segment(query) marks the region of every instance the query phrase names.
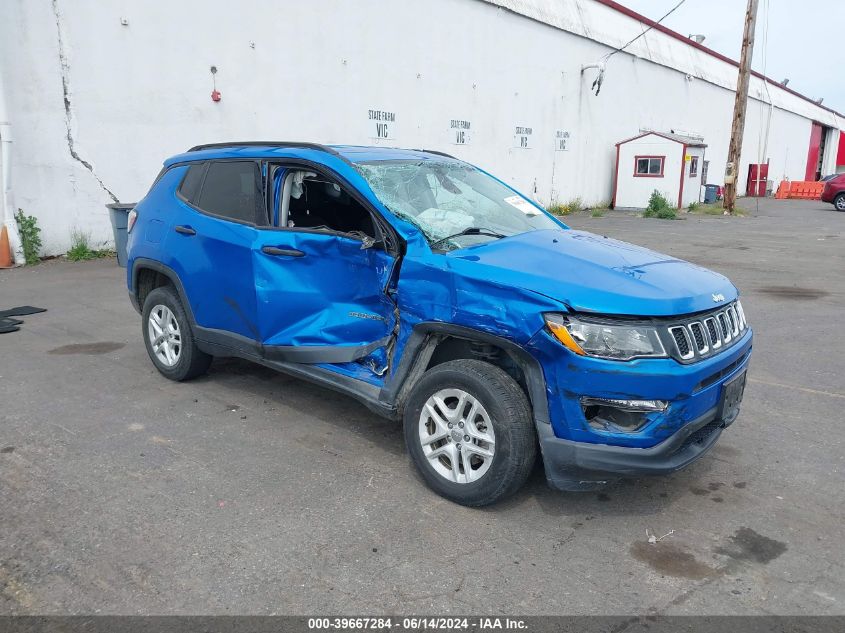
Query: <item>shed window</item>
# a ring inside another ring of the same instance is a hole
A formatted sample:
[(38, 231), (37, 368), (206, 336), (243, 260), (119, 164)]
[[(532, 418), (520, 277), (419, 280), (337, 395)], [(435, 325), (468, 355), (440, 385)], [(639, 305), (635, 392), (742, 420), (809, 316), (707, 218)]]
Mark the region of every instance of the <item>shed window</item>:
[(692, 156), (690, 159), (689, 177), (694, 177), (698, 176), (698, 172), (699, 158), (698, 156)]
[(664, 166), (665, 156), (635, 156), (635, 169), (634, 176), (639, 177), (663, 177), (664, 173)]

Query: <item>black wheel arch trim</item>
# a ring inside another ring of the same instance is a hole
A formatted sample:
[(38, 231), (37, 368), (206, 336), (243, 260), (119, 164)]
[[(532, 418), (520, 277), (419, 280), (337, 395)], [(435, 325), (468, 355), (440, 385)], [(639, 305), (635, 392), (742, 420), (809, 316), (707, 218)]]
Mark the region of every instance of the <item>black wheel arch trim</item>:
[(421, 322), (415, 326), (404, 348), (398, 367), (382, 388), (379, 399), (386, 403), (390, 403), (400, 416), (411, 390), (424, 372), (437, 345), (446, 338), (451, 337), (494, 345), (506, 352), (520, 368), (524, 375), (535, 422), (550, 424), (545, 378), (540, 362), (518, 344), (502, 337), (463, 326), (441, 322)]
[(141, 305), (138, 296), (138, 273), (140, 269), (150, 269), (162, 274), (172, 282), (177, 292), (190, 321), (192, 327), (196, 326), (196, 321), (194, 317), (191, 305), (188, 300), (181, 280), (176, 272), (171, 268), (157, 261), (151, 259), (138, 257), (134, 260), (132, 266), (132, 274), (130, 295), (133, 304), (140, 313), (143, 309), (143, 305)]

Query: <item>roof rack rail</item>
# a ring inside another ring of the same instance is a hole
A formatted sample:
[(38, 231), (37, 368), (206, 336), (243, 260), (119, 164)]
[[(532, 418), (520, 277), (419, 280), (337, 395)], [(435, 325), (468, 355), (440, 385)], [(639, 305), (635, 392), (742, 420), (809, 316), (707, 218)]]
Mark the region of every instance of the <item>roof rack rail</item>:
[(339, 152), (328, 146), (316, 143), (308, 142), (272, 141), (233, 141), (231, 142), (222, 142), (196, 145), (187, 151), (191, 152), (209, 149), (219, 149), (231, 147), (268, 147), (291, 148), (304, 148), (313, 149), (326, 152), (340, 157)]
[(412, 151), (416, 151), (423, 152), (438, 155), (458, 160), (455, 156), (442, 151), (428, 149), (420, 148), (416, 148)]

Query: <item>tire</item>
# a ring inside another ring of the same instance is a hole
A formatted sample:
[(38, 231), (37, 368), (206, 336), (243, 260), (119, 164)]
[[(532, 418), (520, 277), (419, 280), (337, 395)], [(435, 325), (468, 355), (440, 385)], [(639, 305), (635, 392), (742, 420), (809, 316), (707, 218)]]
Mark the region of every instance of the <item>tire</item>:
[[(142, 314), (142, 332), (146, 348), (151, 360), (160, 373), (170, 380), (179, 381), (189, 380), (207, 372), (213, 357), (201, 351), (195, 343), (189, 320), (178, 296), (170, 285), (152, 290), (145, 299)], [(151, 335), (156, 337), (156, 332), (160, 332), (159, 337), (163, 334), (167, 339), (155, 349), (153, 345), (160, 339), (151, 340)]]
[(536, 433), (528, 397), (517, 382), (499, 367), (476, 360), (461, 359), (443, 363), (426, 371), (412, 390), (405, 408), (403, 418), (405, 440), (413, 462), (428, 486), (443, 497), (462, 505), (476, 507), (492, 504), (516, 492), (525, 482), (533, 468), (537, 451)]
[(837, 211), (845, 211), (845, 193), (840, 193), (834, 198), (833, 205)]

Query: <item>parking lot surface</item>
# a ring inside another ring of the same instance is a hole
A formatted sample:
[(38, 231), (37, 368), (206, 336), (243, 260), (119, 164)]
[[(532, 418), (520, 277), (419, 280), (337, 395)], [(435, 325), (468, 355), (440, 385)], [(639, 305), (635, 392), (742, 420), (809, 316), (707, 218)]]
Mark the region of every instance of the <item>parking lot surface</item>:
[(152, 368), (141, 339), (140, 319), (127, 301), (123, 271), (112, 259), (77, 264), (60, 261), (0, 273), (0, 309), (27, 304), (47, 308), (49, 312), (26, 317), (20, 332), (0, 335), (0, 613), (223, 614), (324, 614), (329, 613), (470, 614), (845, 614), (845, 336), (845, 215), (820, 202), (763, 200), (747, 217), (687, 216), (678, 221), (650, 220), (612, 211), (597, 219), (585, 214), (566, 220), (573, 226), (644, 245), (725, 273), (741, 289), (746, 313), (755, 331), (755, 347), (742, 414), (706, 458), (670, 477), (624, 481), (598, 493), (564, 493), (548, 490), (539, 467), (523, 491), (505, 502), (482, 510), (459, 507), (426, 490), (410, 464), (398, 424), (380, 419), (349, 398), (238, 360), (216, 359), (208, 376), (183, 385), (167, 381)]

